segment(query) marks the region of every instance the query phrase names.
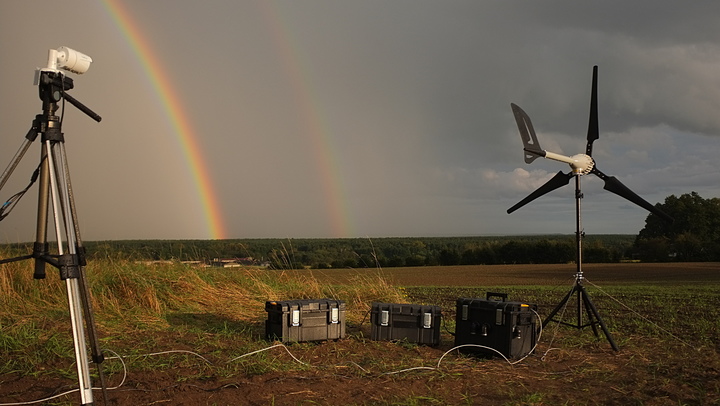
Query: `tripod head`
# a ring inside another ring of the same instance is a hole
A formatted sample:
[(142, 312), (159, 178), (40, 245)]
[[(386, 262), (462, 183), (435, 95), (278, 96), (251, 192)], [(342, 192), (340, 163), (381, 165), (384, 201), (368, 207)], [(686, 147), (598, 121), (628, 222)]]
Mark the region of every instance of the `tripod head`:
[(64, 98), (74, 106), (97, 122), (99, 122), (103, 119), (89, 108), (67, 93), (67, 91), (74, 88), (74, 83), (72, 78), (65, 76), (62, 72), (45, 70), (39, 70), (36, 75), (36, 83), (39, 88), (39, 96), (43, 103), (43, 110), (47, 110), (51, 105), (55, 105), (53, 111), (57, 110), (57, 103)]
[(39, 96), (43, 103), (43, 110), (52, 109), (53, 112), (57, 110), (56, 103), (64, 98), (67, 101), (97, 122), (101, 122), (101, 117), (66, 92), (74, 87), (73, 79), (64, 75), (59, 69), (63, 69), (74, 73), (81, 74), (87, 71), (92, 61), (91, 57), (66, 47), (61, 47), (56, 50), (52, 49), (48, 51), (48, 63), (46, 68), (36, 69), (34, 84), (39, 86)]
[(48, 71), (38, 71), (39, 76), (36, 80), (38, 87), (40, 99), (45, 103), (57, 103), (62, 99), (64, 92), (74, 88), (74, 83), (73, 79), (64, 75), (60, 72)]

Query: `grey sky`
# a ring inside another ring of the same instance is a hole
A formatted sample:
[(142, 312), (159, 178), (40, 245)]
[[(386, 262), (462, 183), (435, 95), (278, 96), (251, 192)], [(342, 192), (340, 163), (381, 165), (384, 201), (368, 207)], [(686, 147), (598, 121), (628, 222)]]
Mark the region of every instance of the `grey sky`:
[[(543, 159), (526, 166), (510, 103), (516, 103), (530, 115), (544, 149), (569, 155), (584, 152), (593, 64), (599, 66), (600, 139), (594, 143), (594, 156), (601, 171), (614, 176), (653, 204), (669, 196), (695, 191), (705, 198), (720, 196), (716, 158), (720, 148), (720, 28), (715, 20), (720, 13), (720, 2), (620, 1), (587, 2), (565, 1), (261, 1), (126, 0), (124, 8), (163, 68), (163, 78), (172, 84), (207, 162), (229, 238), (436, 236), (574, 232), (573, 185), (550, 193), (510, 215), (504, 211), (568, 165)], [(0, 47), (3, 51), (0, 84), (0, 164), (4, 167), (15, 153), (41, 105), (32, 81), (35, 68), (45, 65), (48, 49), (66, 45), (89, 55), (95, 60), (86, 75), (74, 75), (75, 89), (70, 93), (104, 117), (98, 124), (70, 106), (65, 113), (64, 130), (83, 239), (210, 238), (205, 211), (172, 121), (132, 45), (102, 2), (73, 0), (63, 2), (7, 0), (0, 2)], [(588, 234), (639, 232), (648, 212), (603, 189), (599, 178), (583, 177), (583, 224)], [(0, 226), (0, 238), (7, 241), (33, 240), (36, 195), (35, 187)], [(0, 194), (2, 202), (25, 185), (39, 158), (35, 145)]]

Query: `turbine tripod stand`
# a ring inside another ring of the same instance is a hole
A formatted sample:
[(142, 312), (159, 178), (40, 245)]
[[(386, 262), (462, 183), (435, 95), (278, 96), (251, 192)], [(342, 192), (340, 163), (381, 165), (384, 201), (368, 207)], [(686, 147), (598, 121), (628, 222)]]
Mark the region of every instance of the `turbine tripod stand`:
[[(619, 350), (612, 336), (587, 292), (583, 284), (584, 277), (582, 267), (582, 240), (584, 236), (581, 223), (581, 200), (583, 197), (580, 187), (580, 176), (576, 174), (575, 179), (576, 219), (576, 269), (575, 279), (573, 287), (552, 311), (542, 323), (543, 330), (549, 322), (554, 321), (564, 325), (581, 329), (588, 326), (592, 327), (594, 335), (599, 338), (597, 327), (599, 325), (612, 348), (615, 352)], [(577, 295), (576, 320), (576, 324), (573, 324), (554, 319), (555, 315), (566, 306), (573, 294)], [(587, 313), (588, 323), (583, 323), (583, 304)]]
[[(64, 136), (61, 130), (62, 120), (56, 115), (59, 100), (66, 100), (98, 122), (102, 118), (65, 92), (73, 88), (73, 80), (56, 71), (40, 70), (36, 79), (42, 104), (42, 114), (37, 115), (20, 148), (0, 178), (0, 190), (2, 188), (32, 143), (40, 135), (42, 144), (40, 162), (28, 187), (12, 197), (0, 209), (0, 220), (5, 217), (34, 182), (39, 179), (39, 189), (36, 236), (32, 254), (19, 257), (0, 260), (0, 264), (32, 259), (36, 260), (33, 277), (37, 279), (45, 279), (45, 265), (50, 264), (59, 270), (61, 280), (65, 281), (72, 327), (73, 339), (82, 405), (94, 405), (86, 338), (86, 327), (92, 360), (97, 366), (105, 402), (107, 402), (106, 387), (101, 364), (104, 358), (99, 346), (84, 270), (86, 264), (85, 251), (81, 241), (64, 144)], [(50, 203), (52, 207), (57, 243), (57, 254), (51, 255), (47, 238)]]
[[(583, 285), (584, 278), (582, 268), (582, 240), (584, 233), (581, 227), (580, 201), (583, 196), (580, 189), (580, 176), (594, 174), (604, 181), (604, 189), (626, 199), (668, 222), (674, 222), (670, 216), (635, 193), (613, 176), (608, 176), (597, 168), (595, 160), (592, 156), (593, 142), (599, 138), (597, 85), (598, 79), (598, 66), (593, 66), (590, 113), (585, 153), (567, 156), (545, 150), (541, 148), (529, 117), (518, 105), (510, 104), (523, 142), (524, 160), (528, 164), (541, 157), (569, 164), (572, 170), (567, 173), (560, 171), (548, 181), (519, 202), (506, 211), (509, 214), (530, 202), (554, 190), (569, 184), (571, 178), (575, 177), (576, 219), (576, 259), (577, 269), (573, 288), (555, 308), (542, 324), (544, 328), (566, 304), (573, 294), (577, 294), (577, 324), (561, 323), (581, 329), (590, 325), (598, 338), (597, 324), (601, 328), (613, 349), (617, 352), (618, 348)], [(583, 324), (583, 304), (586, 309), (589, 323)]]

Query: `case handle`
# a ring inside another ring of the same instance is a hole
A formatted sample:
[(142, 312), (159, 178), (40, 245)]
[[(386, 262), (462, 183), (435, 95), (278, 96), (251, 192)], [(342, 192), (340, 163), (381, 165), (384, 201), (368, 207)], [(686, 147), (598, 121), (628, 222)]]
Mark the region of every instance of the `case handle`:
[(507, 299), (508, 295), (505, 293), (501, 293), (487, 292), (486, 295), (486, 300), (491, 300), (492, 297), (499, 298), (503, 299), (500, 301), (504, 302), (508, 300)]

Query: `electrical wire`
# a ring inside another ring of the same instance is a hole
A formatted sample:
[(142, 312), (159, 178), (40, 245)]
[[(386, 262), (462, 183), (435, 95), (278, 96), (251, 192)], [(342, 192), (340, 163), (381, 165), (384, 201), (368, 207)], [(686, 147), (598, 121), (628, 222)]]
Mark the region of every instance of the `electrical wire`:
[(33, 185), (37, 181), (43, 162), (45, 158), (43, 158), (38, 166), (34, 171), (31, 177), (30, 183), (25, 188), (8, 199), (5, 203), (0, 206), (0, 221), (7, 217), (14, 208), (25, 194)]
[(111, 357), (105, 358), (108, 359), (122, 358), (139, 357), (146, 357), (166, 354), (173, 353), (186, 353), (200, 358), (210, 365), (214, 365), (208, 359), (197, 353), (192, 351), (186, 350), (168, 350), (164, 351), (146, 354)]
[(586, 279), (584, 279), (594, 287), (607, 296), (619, 304), (627, 310), (646, 321), (652, 324), (665, 333), (672, 337), (676, 340), (685, 345), (692, 348), (697, 348), (684, 341), (667, 330), (663, 328), (646, 317), (639, 313), (605, 291), (597, 285)]
[(280, 343), (263, 349), (258, 350), (248, 353), (242, 355), (234, 358), (225, 363), (229, 363), (244, 357), (256, 354), (273, 348), (280, 347), (284, 348), (291, 357), (297, 362), (304, 365), (310, 365), (310, 364), (303, 362), (293, 355), (285, 345)]
[[(555, 324), (555, 328), (553, 329), (553, 333), (550, 340), (548, 344), (548, 349), (544, 353), (541, 358), (542, 361), (544, 361), (548, 353), (553, 350), (557, 350), (560, 348), (553, 348), (552, 345), (556, 337), (559, 330), (559, 327), (563, 318), (568, 305), (569, 301), (565, 301), (565, 303), (560, 313), (559, 321)], [(574, 285), (570, 290), (571, 293), (574, 288)]]
[[(442, 354), (435, 367), (413, 367), (379, 374), (380, 376), (389, 375), (393, 375), (418, 370), (428, 370), (432, 371), (440, 369), (441, 364), (447, 355), (454, 351), (464, 347), (477, 347), (491, 350), (497, 353), (511, 365), (515, 365), (526, 359), (535, 349), (539, 343), (542, 332), (542, 327), (540, 324), (540, 330), (534, 347), (522, 358), (512, 361), (499, 351), (490, 347), (474, 344), (466, 344), (454, 347)], [(107, 360), (117, 359), (122, 363), (123, 371), (123, 377), (120, 383), (113, 387), (107, 388), (107, 390), (116, 390), (122, 387), (126, 381), (128, 374), (128, 369), (124, 359), (134, 357), (146, 357), (162, 355), (174, 353), (183, 353), (192, 355), (201, 359), (209, 365), (215, 365), (203, 356), (195, 352), (187, 350), (170, 350), (145, 354), (129, 355), (121, 356), (111, 350), (106, 350), (116, 355), (104, 359)], [(291, 356), (293, 360), (303, 365), (314, 367), (314, 366), (297, 358), (283, 343), (279, 343), (238, 356), (226, 361), (227, 364), (243, 358), (276, 348), (282, 348)], [(79, 391), (79, 389), (74, 389), (53, 396), (31, 401), (6, 403), (0, 403), (0, 406), (19, 406), (36, 404), (49, 401), (60, 397), (74, 393)], [(365, 373), (371, 374), (371, 372), (354, 362), (351, 361), (345, 364), (351, 364), (357, 367)], [(102, 388), (93, 387), (92, 390), (98, 390)], [(221, 389), (229, 385), (224, 385)], [(537, 312), (533, 311), (537, 315)]]
[(66, 101), (65, 94), (65, 89), (64, 84), (65, 86), (64, 75), (60, 72), (59, 71), (60, 76), (61, 90), (61, 95), (60, 95), (62, 100), (61, 109), (61, 115), (59, 120), (60, 128), (62, 128), (62, 124), (64, 120), (65, 108)]
[[(68, 395), (79, 391), (81, 389), (78, 388), (67, 391), (48, 397), (31, 401), (20, 402), (4, 403), (0, 403), (0, 406), (15, 406), (30, 405), (45, 402)], [(110, 390), (114, 390), (120, 388), (124, 383), (127, 377), (128, 373), (126, 364), (118, 354), (111, 350), (106, 350), (113, 353), (117, 356), (115, 357), (110, 357), (106, 359), (112, 359), (116, 358), (120, 360), (123, 366), (124, 374), (120, 384), (114, 387), (105, 389)], [(93, 387), (92, 390), (100, 390), (103, 388)]]
[(538, 323), (539, 329), (535, 344), (529, 352), (524, 356), (516, 361), (512, 361), (509, 359), (501, 352), (496, 349), (487, 346), (476, 344), (465, 344), (454, 347), (447, 351), (442, 355), (438, 361), (437, 368), (439, 368), (442, 361), (445, 356), (451, 352), (457, 349), (464, 347), (476, 347), (490, 350), (500, 355), (507, 362), (511, 365), (515, 365), (521, 362), (531, 355), (537, 347), (540, 341), (543, 332), (542, 325), (539, 314), (533, 309), (529, 309), (536, 315), (536, 319)]
[[(492, 351), (498, 354), (509, 364), (513, 366), (523, 361), (533, 353), (537, 347), (541, 339), (543, 330), (539, 315), (535, 310), (530, 309), (535, 315), (539, 327), (535, 344), (527, 354), (518, 360), (512, 361), (501, 352), (496, 349), (487, 346), (476, 344), (465, 344), (454, 347), (444, 352), (439, 358), (435, 367), (424, 366), (407, 368), (395, 371), (386, 372), (379, 374), (381, 376), (394, 375), (412, 371), (423, 370), (433, 371), (439, 370), (443, 361), (450, 353), (461, 348), (468, 347), (473, 347), (480, 348)], [(185, 350), (171, 350), (142, 354), (121, 356), (114, 351), (110, 350), (105, 350), (114, 354), (114, 356), (104, 358), (108, 360), (118, 359), (122, 364), (123, 376), (120, 383), (114, 387), (106, 388), (108, 390), (116, 390), (122, 387), (126, 381), (128, 374), (128, 369), (124, 359), (135, 357), (135, 358), (156, 356), (174, 353), (182, 353), (192, 355), (201, 359), (210, 366), (214, 365), (210, 360), (196, 352)], [(314, 366), (301, 360), (290, 351), (284, 343), (278, 343), (273, 345), (235, 357), (225, 362), (227, 364), (243, 358), (276, 348), (282, 348), (291, 356), (293, 360), (300, 364), (312, 367)], [(53, 396), (31, 401), (7, 403), (0, 403), (0, 406), (17, 406), (30, 405), (48, 401), (77, 392), (80, 389), (74, 389)], [(367, 374), (373, 374), (352, 360), (344, 364), (350, 364), (355, 366)], [(92, 387), (93, 390), (100, 390), (101, 388)], [(223, 385), (220, 389), (231, 385)]]

